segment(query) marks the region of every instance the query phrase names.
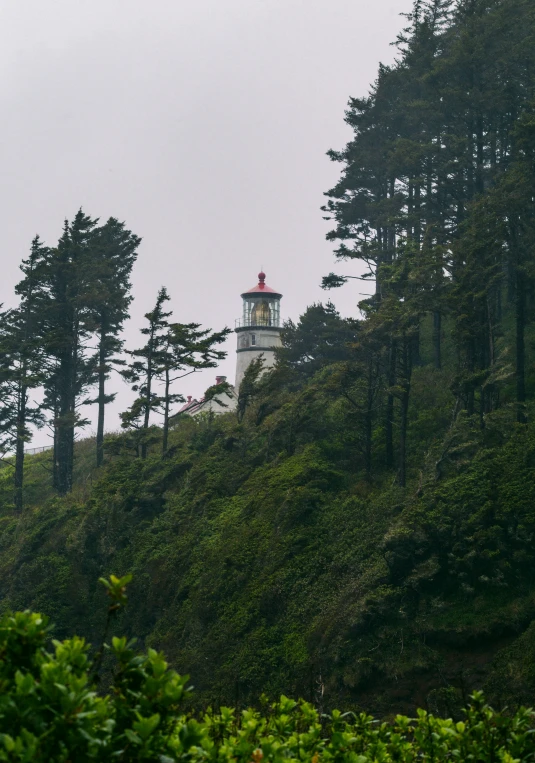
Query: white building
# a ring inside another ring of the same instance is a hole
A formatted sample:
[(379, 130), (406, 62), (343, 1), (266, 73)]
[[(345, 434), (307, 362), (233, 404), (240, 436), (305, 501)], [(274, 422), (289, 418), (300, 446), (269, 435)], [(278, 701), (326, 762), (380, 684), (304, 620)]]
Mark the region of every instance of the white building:
[(265, 272), (260, 272), (258, 276), (259, 281), (257, 285), (242, 294), (243, 306), (242, 318), (236, 322), (237, 348), (236, 376), (234, 388), (238, 391), (245, 372), (252, 360), (262, 354), (264, 359), (264, 368), (268, 369), (275, 364), (275, 348), (281, 346), (280, 302), (282, 295), (265, 284)]
[[(239, 388), (246, 370), (250, 363), (261, 354), (264, 360), (264, 368), (267, 370), (275, 365), (275, 348), (281, 346), (280, 302), (282, 295), (265, 284), (265, 272), (260, 272), (258, 276), (258, 284), (241, 295), (243, 302), (242, 318), (236, 321), (235, 331), (237, 335), (237, 354), (235, 384), (220, 394), (213, 397), (209, 400), (195, 400), (190, 396), (179, 412), (194, 416), (209, 412), (220, 414), (235, 410), (237, 406)], [(226, 381), (226, 377), (217, 376), (216, 385)]]
[[(187, 397), (187, 401), (178, 412), (178, 414), (187, 414), (190, 416), (198, 416), (204, 413), (209, 413), (220, 414), (235, 410), (237, 406), (237, 396), (231, 384), (221, 394), (217, 394), (212, 398), (206, 401), (203, 397), (201, 400), (194, 399), (191, 395)], [(226, 382), (226, 376), (216, 376), (216, 386)]]

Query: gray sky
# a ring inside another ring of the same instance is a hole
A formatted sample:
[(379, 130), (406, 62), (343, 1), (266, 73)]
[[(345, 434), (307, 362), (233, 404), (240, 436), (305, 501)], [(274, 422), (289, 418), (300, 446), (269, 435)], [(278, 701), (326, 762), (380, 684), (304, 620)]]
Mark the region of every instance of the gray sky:
[[(11, 305), (20, 262), (36, 232), (49, 244), (57, 243), (64, 217), (72, 218), (79, 207), (92, 216), (120, 218), (143, 239), (133, 278), (135, 299), (126, 333), (128, 347), (140, 346), (138, 330), (161, 285), (168, 287), (175, 321), (196, 321), (214, 329), (233, 325), (241, 310), (240, 293), (253, 285), (261, 265), (267, 273), (267, 283), (283, 293), (283, 316), (296, 318), (313, 301), (326, 301), (328, 295), (318, 287), (322, 276), (333, 269), (332, 245), (325, 241), (326, 226), (320, 211), (324, 193), (336, 180), (340, 169), (326, 158), (326, 149), (342, 147), (351, 135), (342, 118), (348, 97), (365, 95), (381, 61), (389, 63), (395, 54), (390, 44), (403, 24), (399, 14), (410, 9), (410, 0), (89, 0), (0, 0), (0, 51), (3, 118), (0, 250), (2, 259), (0, 301)], [(356, 314), (356, 304), (368, 284), (354, 283), (329, 294), (344, 315)], [(199, 396), (215, 379), (215, 369), (186, 379), (181, 392)], [(131, 400), (126, 385), (115, 383), (120, 395), (109, 411), (108, 428), (118, 427), (118, 414)], [(217, 372), (234, 379), (235, 335), (228, 344), (229, 356)], [(37, 435), (33, 444), (47, 444), (45, 432)]]

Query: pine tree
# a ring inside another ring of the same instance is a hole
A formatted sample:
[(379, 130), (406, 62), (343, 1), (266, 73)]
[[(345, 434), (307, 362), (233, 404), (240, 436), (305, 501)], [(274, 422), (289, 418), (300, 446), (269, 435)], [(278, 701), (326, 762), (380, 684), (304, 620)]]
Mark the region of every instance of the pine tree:
[(163, 401), (157, 394), (155, 389), (157, 380), (163, 369), (161, 363), (167, 342), (169, 325), (167, 318), (173, 313), (164, 311), (164, 305), (170, 298), (164, 286), (159, 290), (154, 309), (144, 315), (149, 325), (142, 328), (141, 333), (148, 338), (143, 347), (127, 353), (134, 359), (121, 373), (126, 381), (130, 383), (133, 391), (137, 393), (137, 397), (127, 411), (121, 413), (122, 427), (126, 429), (132, 428), (139, 431), (139, 451), (142, 458), (146, 458), (147, 453), (150, 416), (151, 412), (159, 409)]
[(106, 393), (106, 383), (113, 368), (125, 362), (118, 356), (124, 343), (120, 336), (124, 322), (128, 317), (128, 311), (132, 298), (130, 294), (131, 288), (130, 275), (137, 256), (137, 252), (141, 239), (125, 228), (125, 224), (111, 217), (104, 225), (96, 229), (92, 238), (84, 285), (86, 290), (82, 297), (88, 312), (87, 325), (97, 339), (97, 351), (93, 359), (95, 376), (98, 392), (96, 397), (85, 401), (86, 404), (98, 404), (98, 411), (96, 441), (96, 457), (97, 467), (102, 466), (104, 455), (105, 406), (114, 400), (116, 395)]
[(157, 358), (158, 369), (156, 375), (163, 382), (163, 393), (161, 397), (161, 405), (163, 416), (163, 432), (162, 445), (163, 453), (167, 453), (170, 415), (170, 406), (174, 403), (185, 400), (181, 394), (172, 392), (172, 385), (178, 380), (196, 371), (217, 366), (219, 361), (226, 357), (226, 352), (216, 349), (216, 345), (223, 343), (231, 331), (228, 327), (219, 332), (201, 329), (199, 324), (194, 323), (186, 324), (172, 323), (169, 326)]
[(237, 414), (238, 422), (242, 422), (248, 407), (249, 407), (257, 395), (259, 388), (259, 382), (264, 369), (265, 360), (262, 352), (250, 363), (246, 369), (238, 391)]
[(9, 311), (2, 311), (0, 315), (0, 320), (2, 327), (0, 338), (0, 455), (3, 462), (13, 467), (12, 461), (4, 459), (12, 452), (16, 445), (17, 435), (17, 401), (14, 393), (15, 385), (15, 374), (9, 349), (11, 344), (8, 338), (10, 333), (4, 329), (9, 315)]
[(0, 353), (2, 397), (2, 419), (0, 426), (3, 436), (4, 450), (13, 451), (15, 456), (14, 471), (14, 504), (17, 511), (23, 511), (24, 449), (31, 436), (30, 426), (43, 426), (43, 416), (39, 405), (31, 404), (29, 394), (43, 383), (45, 376), (45, 359), (43, 349), (43, 327), (41, 317), (43, 298), (40, 281), (49, 252), (37, 236), (32, 242), (29, 258), (20, 265), (25, 276), (15, 288), (20, 300), (17, 308), (7, 311), (2, 316), (0, 330)]
[[(225, 352), (216, 348), (230, 333), (229, 328), (216, 332), (201, 329), (200, 324), (192, 323), (188, 324), (170, 323), (167, 319), (172, 315), (171, 311), (164, 311), (163, 306), (170, 299), (166, 289), (162, 287), (159, 291), (154, 309), (145, 316), (150, 325), (140, 330), (147, 338), (147, 343), (141, 348), (128, 353), (135, 360), (121, 373), (139, 395), (128, 410), (121, 415), (123, 428), (133, 428), (138, 430), (140, 435), (140, 454), (143, 459), (147, 454), (148, 432), (151, 412), (161, 413), (163, 417), (163, 431), (162, 444), (163, 452), (167, 453), (171, 404), (185, 400), (181, 394), (173, 392), (172, 387), (176, 381), (198, 370), (213, 367), (226, 356)], [(158, 395), (157, 384), (163, 387), (163, 392)]]
[(43, 304), (45, 326), (44, 345), (49, 361), (49, 373), (45, 383), (45, 405), (51, 412), (54, 431), (54, 462), (53, 473), (54, 485), (61, 495), (71, 491), (74, 456), (75, 429), (86, 425), (88, 421), (80, 416), (81, 396), (91, 382), (91, 365), (88, 358), (87, 341), (90, 335), (89, 313), (85, 297), (89, 289), (91, 253), (95, 228), (98, 221), (87, 216), (80, 210), (71, 223), (65, 221), (63, 233), (56, 249), (52, 250), (43, 277), (47, 298)]
[[(530, 254), (534, 243), (532, 222), (533, 168), (527, 161), (527, 132), (521, 138), (517, 127), (530, 112), (535, 94), (535, 52), (532, 44), (533, 6), (525, 0), (416, 0), (406, 28), (397, 41), (399, 56), (393, 67), (382, 67), (368, 98), (351, 100), (345, 117), (355, 134), (342, 152), (329, 152), (332, 159), (343, 164), (340, 181), (327, 194), (329, 201), (323, 209), (336, 225), (326, 238), (340, 242), (334, 253), (337, 259), (362, 259), (367, 269), (360, 278), (376, 278), (376, 295), (363, 304), (367, 318), (363, 325), (363, 337), (371, 330), (382, 345), (382, 379), (384, 386), (384, 430), (387, 467), (395, 466), (394, 427), (399, 422), (398, 468), (400, 484), (406, 483), (407, 420), (413, 366), (422, 363), (419, 338), (421, 323), (428, 315), (432, 321), (433, 363), (437, 369), (443, 368), (443, 318), (453, 325), (458, 363), (454, 389), (469, 413), (483, 417), (500, 403), (499, 387), (508, 376), (505, 354), (498, 347), (503, 328), (503, 291), (514, 314), (514, 351), (518, 421), (523, 421), (527, 394), (525, 328), (531, 317), (529, 304), (535, 283)], [(332, 274), (324, 279), (324, 287), (338, 287), (350, 279)]]
[(291, 320), (285, 321), (281, 335), (282, 346), (276, 350), (278, 362), (295, 370), (300, 376), (311, 377), (324, 366), (330, 363), (350, 360), (351, 354), (350, 346), (357, 341), (359, 321), (342, 319), (332, 302), (325, 304), (314, 304), (308, 307), (296, 324)]

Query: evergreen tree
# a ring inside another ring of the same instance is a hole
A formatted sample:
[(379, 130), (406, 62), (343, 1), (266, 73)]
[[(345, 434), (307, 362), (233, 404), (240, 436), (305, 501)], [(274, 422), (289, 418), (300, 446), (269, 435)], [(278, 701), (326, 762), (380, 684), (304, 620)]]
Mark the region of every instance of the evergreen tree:
[(249, 364), (245, 371), (238, 391), (237, 414), (238, 422), (242, 421), (248, 408), (251, 404), (257, 395), (259, 390), (259, 381), (263, 373), (265, 361), (263, 354), (261, 353)]
[(358, 322), (353, 320), (344, 320), (330, 301), (326, 305), (316, 304), (309, 306), (296, 325), (291, 319), (285, 322), (281, 336), (282, 346), (277, 349), (278, 362), (294, 369), (304, 376), (311, 376), (327, 364), (340, 361), (349, 360), (351, 353), (350, 346), (355, 343), (358, 333)]
[[(525, 328), (530, 319), (530, 305), (534, 282), (531, 263), (533, 232), (531, 201), (534, 195), (527, 134), (520, 135), (518, 125), (529, 115), (535, 91), (535, 55), (530, 41), (533, 31), (532, 6), (525, 0), (416, 0), (406, 28), (397, 41), (399, 57), (394, 66), (382, 68), (368, 98), (350, 100), (346, 120), (355, 134), (344, 150), (329, 154), (343, 165), (340, 181), (329, 192), (325, 213), (336, 225), (326, 238), (340, 242), (334, 253), (338, 259), (361, 259), (367, 268), (359, 278), (375, 278), (377, 294), (365, 303), (364, 337), (370, 332), (383, 344), (384, 430), (387, 467), (395, 466), (394, 429), (399, 422), (398, 464), (401, 484), (405, 484), (406, 437), (412, 369), (423, 362), (420, 349), (421, 325), (429, 317), (432, 322), (433, 365), (443, 368), (444, 317), (453, 323), (458, 365), (454, 387), (461, 403), (484, 424), (484, 416), (500, 403), (499, 387), (507, 378), (507, 363), (498, 343), (503, 331), (503, 292), (514, 311), (517, 420), (523, 421), (526, 396), (526, 361)], [(350, 279), (332, 274), (323, 280), (326, 288), (338, 287)]]
[(2, 333), (0, 337), (0, 453), (3, 462), (13, 466), (12, 462), (3, 460), (13, 451), (16, 444), (17, 418), (17, 401), (14, 392), (15, 385), (14, 380), (15, 374), (9, 349), (11, 344), (8, 338), (10, 333), (6, 329), (9, 312), (4, 310), (0, 315), (0, 320), (2, 327)]
[[(147, 452), (147, 437), (151, 411), (163, 414), (163, 431), (162, 444), (163, 452), (167, 452), (171, 404), (185, 400), (182, 395), (172, 391), (174, 382), (198, 370), (213, 367), (227, 355), (224, 351), (216, 349), (216, 345), (221, 344), (230, 332), (229, 328), (216, 332), (201, 329), (199, 324), (193, 323), (187, 324), (169, 323), (167, 319), (172, 315), (172, 311), (164, 312), (163, 305), (170, 299), (164, 286), (159, 291), (154, 309), (145, 316), (150, 324), (140, 331), (148, 338), (144, 347), (128, 353), (135, 359), (122, 373), (123, 377), (132, 384), (132, 389), (139, 394), (130, 408), (121, 415), (123, 428), (134, 428), (140, 430), (140, 456), (145, 459)], [(158, 394), (155, 387), (159, 383), (163, 388), (163, 394)]]
[(97, 466), (102, 466), (104, 455), (104, 440), (105, 406), (114, 400), (116, 395), (106, 393), (106, 383), (114, 366), (125, 364), (118, 356), (124, 343), (120, 336), (124, 322), (128, 317), (128, 311), (132, 298), (130, 294), (131, 286), (130, 277), (141, 239), (125, 228), (125, 224), (111, 217), (105, 224), (94, 231), (86, 276), (84, 281), (85, 291), (82, 298), (88, 309), (88, 326), (97, 339), (97, 350), (94, 359), (94, 373), (98, 392), (96, 398), (85, 400), (86, 405), (96, 403), (98, 407), (96, 442), (96, 456)]
[(85, 297), (88, 291), (91, 278), (91, 261), (94, 232), (97, 222), (86, 215), (80, 210), (71, 223), (65, 221), (63, 233), (56, 248), (50, 252), (43, 274), (41, 287), (47, 295), (43, 302), (44, 348), (49, 360), (47, 378), (45, 382), (45, 407), (51, 411), (54, 431), (54, 458), (53, 475), (54, 485), (60, 494), (68, 493), (72, 486), (75, 430), (89, 423), (78, 414), (82, 395), (92, 380), (92, 368), (89, 360), (87, 344), (91, 331), (90, 315)]
[(127, 411), (121, 413), (122, 427), (126, 429), (133, 428), (140, 433), (139, 444), (141, 458), (145, 458), (147, 454), (149, 422), (151, 412), (159, 409), (163, 401), (161, 397), (157, 395), (155, 388), (159, 375), (163, 372), (162, 362), (166, 347), (169, 325), (167, 318), (173, 313), (164, 311), (164, 305), (170, 299), (166, 289), (163, 287), (159, 290), (154, 309), (144, 315), (149, 325), (141, 329), (142, 335), (148, 337), (144, 347), (127, 352), (134, 360), (121, 372), (125, 380), (130, 383), (133, 391), (137, 393), (137, 397)]
[(18, 307), (2, 314), (0, 333), (0, 357), (3, 393), (1, 430), (3, 434), (4, 450), (14, 451), (14, 504), (19, 513), (23, 507), (24, 449), (31, 436), (30, 426), (43, 426), (43, 416), (39, 406), (30, 404), (30, 393), (43, 383), (45, 376), (45, 360), (42, 343), (43, 329), (41, 318), (41, 309), (43, 305), (43, 294), (40, 287), (40, 279), (49, 251), (36, 236), (32, 243), (29, 257), (21, 265), (24, 276), (15, 289), (20, 299)]
[(169, 327), (157, 359), (158, 365), (157, 375), (163, 384), (163, 393), (161, 397), (161, 405), (163, 416), (163, 436), (162, 443), (163, 453), (167, 453), (170, 415), (170, 407), (174, 402), (184, 401), (183, 396), (172, 392), (172, 386), (174, 382), (196, 371), (217, 366), (219, 361), (226, 357), (226, 352), (216, 349), (216, 345), (223, 343), (231, 331), (228, 327), (219, 332), (200, 329), (200, 324), (193, 323), (187, 324), (171, 323)]

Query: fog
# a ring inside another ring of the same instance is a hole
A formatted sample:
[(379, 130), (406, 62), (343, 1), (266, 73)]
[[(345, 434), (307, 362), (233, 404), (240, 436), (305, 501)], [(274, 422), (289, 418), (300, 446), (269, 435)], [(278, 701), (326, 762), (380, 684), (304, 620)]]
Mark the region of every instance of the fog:
[[(390, 63), (396, 51), (390, 45), (405, 22), (399, 15), (412, 5), (406, 0), (197, 0), (5, 0), (0, 5), (0, 47), (3, 126), (0, 249), (2, 260), (0, 303), (14, 304), (13, 286), (20, 278), (19, 266), (36, 232), (51, 246), (58, 241), (64, 218), (72, 218), (78, 209), (103, 220), (115, 215), (143, 239), (133, 276), (134, 300), (125, 333), (128, 348), (140, 346), (139, 328), (161, 285), (169, 289), (174, 321), (199, 323), (212, 328), (232, 327), (241, 310), (240, 293), (254, 285), (261, 266), (266, 271), (268, 284), (283, 293), (282, 316), (296, 319), (310, 303), (332, 299), (344, 315), (356, 315), (358, 301), (370, 286), (357, 280), (328, 295), (320, 289), (321, 277), (330, 271), (357, 273), (357, 264), (334, 268), (331, 244), (324, 240), (329, 226), (322, 218), (323, 193), (335, 183), (341, 168), (326, 157), (328, 148), (341, 148), (351, 136), (342, 119), (349, 96), (365, 96), (376, 75), (379, 62)], [(219, 373), (234, 381), (235, 335), (228, 340), (228, 357), (219, 368), (187, 377), (179, 391), (199, 397)], [(118, 414), (132, 399), (126, 385), (116, 378), (117, 401), (108, 407), (108, 429), (118, 429)], [(50, 442), (45, 429), (35, 435), (33, 446)]]

